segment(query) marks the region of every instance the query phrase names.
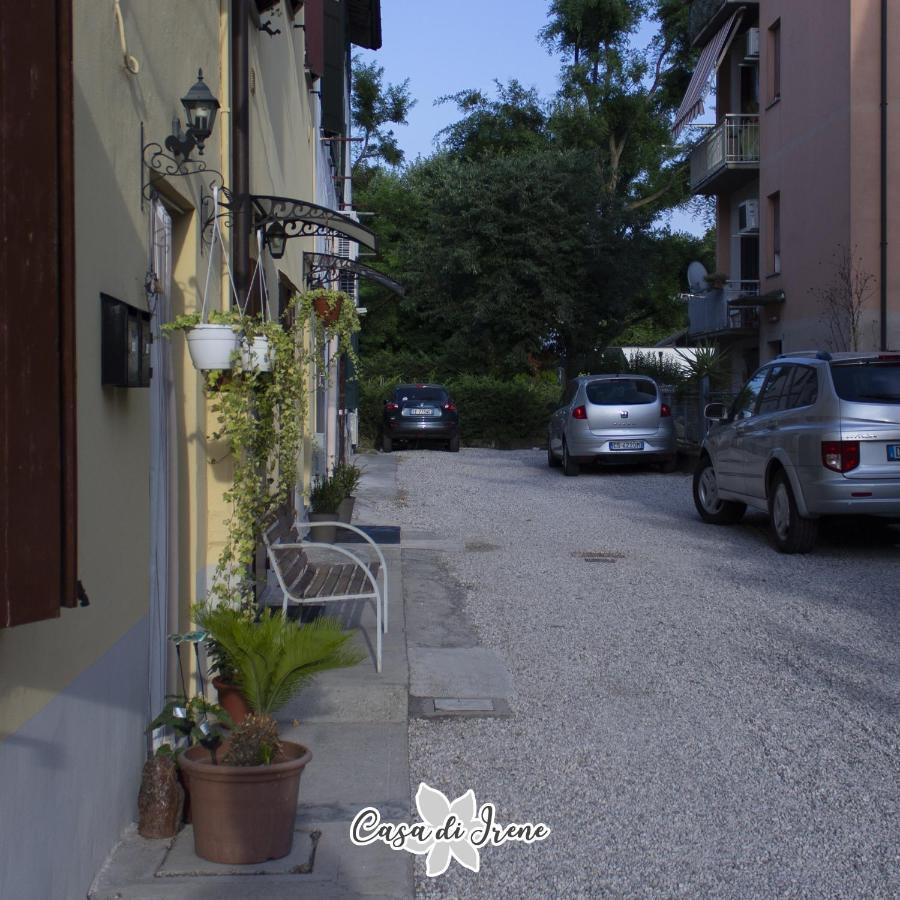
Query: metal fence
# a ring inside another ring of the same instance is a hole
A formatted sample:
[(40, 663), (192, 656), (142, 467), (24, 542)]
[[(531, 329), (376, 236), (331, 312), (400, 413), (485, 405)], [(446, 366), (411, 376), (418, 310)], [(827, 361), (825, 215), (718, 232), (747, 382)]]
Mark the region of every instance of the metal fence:
[(690, 178), (692, 189), (701, 184), (717, 171), (725, 166), (751, 166), (759, 164), (760, 156), (759, 131), (759, 116), (755, 114), (728, 114), (721, 123), (709, 129), (703, 139), (691, 152), (690, 161), (691, 174)]
[(707, 403), (718, 402), (731, 406), (737, 394), (730, 392), (713, 391), (699, 392), (695, 391), (669, 396), (667, 400), (671, 409), (679, 444), (687, 448), (699, 447), (708, 430), (709, 422), (702, 416)]

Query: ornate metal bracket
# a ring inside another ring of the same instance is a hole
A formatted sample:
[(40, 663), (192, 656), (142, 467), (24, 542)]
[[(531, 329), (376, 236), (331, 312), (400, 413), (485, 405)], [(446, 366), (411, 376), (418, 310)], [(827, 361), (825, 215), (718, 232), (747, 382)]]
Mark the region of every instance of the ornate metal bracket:
[[(157, 142), (144, 143), (144, 128), (141, 122), (141, 206), (143, 210), (145, 201), (151, 201), (155, 192), (154, 184), (159, 178), (182, 177), (201, 174), (213, 175), (212, 179), (203, 187), (211, 191), (214, 186), (222, 187), (223, 177), (219, 171), (209, 167), (203, 159), (178, 158), (166, 152), (163, 146)], [(201, 204), (205, 206), (205, 192), (201, 188)]]
[(258, 30), (264, 32), (273, 37), (281, 33), (280, 27), (273, 29), (271, 20), (267, 20), (258, 26)]
[(380, 284), (388, 289), (401, 296), (405, 295), (405, 290), (402, 285), (377, 270), (359, 263), (355, 260), (329, 254), (312, 253), (304, 255), (309, 267), (307, 274), (311, 282), (326, 281), (335, 282), (342, 272), (350, 273), (357, 277), (362, 277)]

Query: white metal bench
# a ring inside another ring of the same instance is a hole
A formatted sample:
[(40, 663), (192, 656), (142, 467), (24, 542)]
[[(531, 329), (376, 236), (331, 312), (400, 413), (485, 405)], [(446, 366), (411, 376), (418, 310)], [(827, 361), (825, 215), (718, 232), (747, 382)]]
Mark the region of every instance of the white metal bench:
[[(380, 674), (382, 667), (382, 634), (388, 631), (388, 590), (386, 561), (381, 550), (372, 538), (356, 526), (340, 522), (303, 522), (303, 526), (312, 529), (321, 526), (332, 526), (345, 529), (360, 536), (376, 557), (367, 563), (357, 553), (344, 546), (314, 542), (299, 538), (289, 514), (281, 514), (264, 530), (263, 537), (271, 567), (275, 574), (283, 596), (282, 609), (286, 615), (289, 605), (309, 606), (335, 602), (358, 600), (373, 602), (376, 615), (376, 669)], [(333, 563), (311, 562), (306, 552), (312, 549), (325, 549), (349, 559), (350, 563)]]

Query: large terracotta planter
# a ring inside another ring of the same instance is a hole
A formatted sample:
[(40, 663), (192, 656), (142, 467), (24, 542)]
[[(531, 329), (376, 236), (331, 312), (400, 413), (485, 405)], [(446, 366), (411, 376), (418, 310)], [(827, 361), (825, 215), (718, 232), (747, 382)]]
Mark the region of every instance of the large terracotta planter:
[[(179, 756), (179, 765), (189, 774), (196, 855), (210, 861), (227, 864), (251, 864), (284, 857), (291, 851), (302, 770), (312, 757), (307, 747), (284, 740), (281, 745), (287, 760), (267, 766), (234, 766), (214, 765), (204, 747), (192, 747)], [(218, 749), (217, 758), (222, 759), (227, 748), (227, 741)]]
[(246, 716), (250, 714), (252, 710), (246, 698), (238, 687), (227, 683), (217, 676), (213, 680), (213, 685), (217, 691), (219, 705), (223, 707), (230, 717), (235, 725), (240, 724)]
[(332, 307), (327, 297), (323, 296), (318, 296), (313, 299), (313, 304), (314, 310), (317, 316), (325, 326), (333, 325), (338, 320), (342, 303), (342, 299), (338, 299)]

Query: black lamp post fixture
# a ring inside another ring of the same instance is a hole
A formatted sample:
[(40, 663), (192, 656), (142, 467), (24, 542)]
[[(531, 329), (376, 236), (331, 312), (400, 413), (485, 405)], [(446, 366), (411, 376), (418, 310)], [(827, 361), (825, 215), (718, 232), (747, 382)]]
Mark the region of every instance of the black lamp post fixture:
[(220, 104), (203, 80), (202, 68), (198, 72), (198, 80), (181, 100), (186, 114), (186, 130), (182, 134), (180, 121), (176, 118), (173, 123), (173, 134), (166, 138), (165, 146), (172, 154), (187, 159), (196, 146), (199, 155), (203, 156), (205, 140), (211, 135)]
[(285, 229), (280, 222), (274, 221), (268, 228), (266, 232), (266, 243), (269, 249), (270, 254), (273, 259), (281, 259), (284, 255), (287, 237)]

